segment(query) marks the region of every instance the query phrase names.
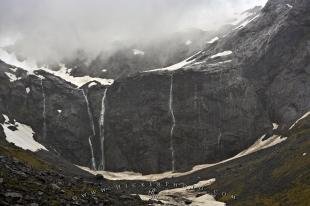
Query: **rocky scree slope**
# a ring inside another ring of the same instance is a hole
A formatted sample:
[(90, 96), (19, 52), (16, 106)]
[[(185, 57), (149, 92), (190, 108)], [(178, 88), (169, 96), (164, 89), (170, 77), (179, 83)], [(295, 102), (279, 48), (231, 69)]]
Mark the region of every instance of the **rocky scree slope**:
[(101, 190), (105, 187), (103, 185), (110, 184), (101, 177), (83, 178), (79, 176), (64, 175), (62, 170), (43, 161), (31, 152), (22, 150), (11, 145), (5, 144), (0, 144), (0, 205), (29, 205), (33, 206), (44, 205), (128, 205), (136, 206), (141, 205), (147, 205), (147, 203), (142, 202), (138, 196), (131, 195), (125, 192), (116, 190), (112, 191)]

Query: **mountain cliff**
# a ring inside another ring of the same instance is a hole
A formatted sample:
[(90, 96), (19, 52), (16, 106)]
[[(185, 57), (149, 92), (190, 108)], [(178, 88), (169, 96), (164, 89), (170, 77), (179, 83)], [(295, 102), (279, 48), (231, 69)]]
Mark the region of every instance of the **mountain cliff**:
[(0, 62), (0, 114), (7, 115), (11, 122), (15, 121), (31, 126), (35, 134), (35, 140), (43, 144), (48, 150), (78, 165), (115, 171), (125, 171), (130, 170), (143, 173), (156, 173), (166, 171), (185, 171), (198, 164), (218, 162), (237, 154), (251, 145), (264, 134), (272, 135), (273, 123), (279, 125), (278, 133), (285, 132), (292, 123), (310, 109), (309, 37), (309, 7), (309, 1), (277, 0), (270, 0), (261, 11), (219, 38), (206, 45), (199, 53), (180, 63), (169, 67), (142, 72), (118, 79), (111, 85), (102, 85), (95, 80), (79, 87), (44, 70), (38, 70), (31, 74), (23, 69)]

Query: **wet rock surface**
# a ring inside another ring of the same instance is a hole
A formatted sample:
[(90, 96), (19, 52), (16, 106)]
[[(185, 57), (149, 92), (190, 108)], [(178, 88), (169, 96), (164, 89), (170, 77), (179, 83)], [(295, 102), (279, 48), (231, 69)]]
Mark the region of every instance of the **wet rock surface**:
[[(99, 140), (104, 135), (104, 156), (107, 170), (122, 171), (131, 170), (144, 173), (156, 173), (171, 170), (173, 162), (177, 171), (186, 170), (197, 164), (217, 162), (238, 153), (250, 145), (265, 133), (270, 133), (274, 122), (279, 124), (279, 130), (285, 131), (291, 123), (310, 109), (310, 90), (309, 61), (310, 57), (309, 2), (305, 0), (297, 1), (288, 0), (282, 1), (270, 0), (260, 14), (247, 25), (233, 30), (218, 41), (206, 46), (201, 53), (197, 54), (194, 61), (178, 71), (141, 73), (119, 79), (107, 90), (105, 120), (104, 125), (100, 127), (99, 123), (105, 86), (97, 85), (93, 86), (85, 85), (79, 88), (44, 71), (39, 71), (34, 75), (28, 75), (21, 68), (13, 72), (10, 65), (0, 62), (0, 114), (7, 114), (11, 121), (17, 121), (31, 126), (35, 132), (35, 139), (43, 144), (52, 152), (76, 164), (90, 167), (92, 158), (89, 137), (92, 141), (95, 162), (97, 166), (101, 160), (102, 149)], [(12, 81), (5, 72), (16, 74), (17, 80)], [(83, 89), (89, 101), (89, 112), (81, 89)], [(90, 118), (94, 122), (95, 133), (91, 129)], [(0, 126), (0, 140), (5, 138)], [(169, 103), (171, 99), (175, 125)], [(38, 75), (44, 76), (42, 82)], [(171, 75), (173, 75), (173, 81), (171, 85)]]

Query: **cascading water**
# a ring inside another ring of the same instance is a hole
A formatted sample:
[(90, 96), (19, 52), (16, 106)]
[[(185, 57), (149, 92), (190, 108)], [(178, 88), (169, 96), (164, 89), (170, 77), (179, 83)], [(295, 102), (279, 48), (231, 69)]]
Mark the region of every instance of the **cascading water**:
[(175, 171), (175, 156), (174, 143), (173, 139), (174, 129), (176, 124), (175, 115), (174, 117), (173, 102), (173, 75), (171, 75), (170, 84), (169, 104), (169, 109), (172, 119), (172, 124), (170, 132), (170, 141), (171, 159), (171, 167), (172, 171)]
[[(95, 137), (95, 128), (93, 120), (93, 117), (91, 112), (89, 103), (87, 95), (86, 95), (84, 90), (82, 88), (83, 96), (84, 96), (87, 107), (87, 110), (90, 121), (90, 126), (92, 129), (93, 134), (92, 136)], [(94, 170), (96, 170), (96, 164), (94, 155), (92, 142), (91, 140), (91, 135), (89, 138), (89, 142), (91, 153), (91, 161), (93, 169)]]
[(46, 139), (47, 133), (46, 117), (46, 97), (44, 88), (43, 83), (43, 77), (40, 78), (41, 86), (43, 101), (43, 109), (42, 113), (43, 121), (43, 139)]
[(91, 135), (88, 140), (89, 140), (89, 142), (91, 153), (91, 160), (93, 169), (92, 167), (92, 169), (95, 170), (96, 170), (96, 165), (94, 155), (93, 146), (91, 140)]
[(105, 165), (104, 148), (104, 123), (105, 107), (105, 102), (107, 91), (107, 87), (104, 92), (104, 93), (101, 104), (101, 108), (99, 124), (100, 137), (101, 149), (101, 162), (99, 166), (99, 170), (105, 170)]
[(221, 142), (222, 134), (221, 129), (219, 129), (218, 140), (217, 138), (218, 150), (220, 151)]

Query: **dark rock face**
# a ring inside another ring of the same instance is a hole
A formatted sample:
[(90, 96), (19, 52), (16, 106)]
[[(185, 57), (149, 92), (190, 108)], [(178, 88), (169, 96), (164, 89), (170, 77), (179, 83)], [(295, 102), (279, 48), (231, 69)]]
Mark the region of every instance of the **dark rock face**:
[[(95, 135), (96, 136), (92, 137), (92, 141), (97, 168), (102, 165), (101, 164), (102, 156), (102, 152), (101, 141), (100, 141), (102, 134), (101, 133), (104, 129), (102, 125), (100, 125), (101, 112), (102, 108), (102, 103), (105, 91), (107, 87), (102, 85), (98, 82), (93, 81), (95, 82), (90, 82), (85, 85), (82, 87), (87, 95), (89, 101), (92, 119), (92, 120), (94, 124), (95, 131)], [(88, 126), (89, 124), (89, 116), (87, 120), (84, 119), (84, 123), (85, 121)], [(90, 85), (93, 84), (95, 85)]]
[[(90, 149), (88, 141), (88, 137), (92, 135), (87, 119), (88, 117), (86, 105), (81, 90), (79, 90), (72, 85), (54, 76), (42, 71), (38, 73), (44, 77), (41, 85), (41, 79), (33, 75), (22, 75), (20, 80), (10, 82), (8, 77), (2, 71), (8, 71), (9, 66), (7, 64), (5, 69), (5, 64), (1, 63), (3, 69), (0, 73), (1, 77), (0, 91), (0, 113), (8, 115), (12, 119), (31, 126), (36, 133), (35, 138), (46, 146), (51, 152), (55, 152), (60, 155), (69, 160), (73, 163), (88, 166), (90, 165)], [(46, 114), (44, 119), (43, 110), (44, 105), (43, 90), (45, 95), (45, 106)], [(44, 121), (46, 121), (46, 132), (44, 132)]]
[[(174, 74), (173, 90), (173, 102), (176, 124), (173, 137), (176, 169), (185, 169), (196, 164), (217, 161), (237, 153), (248, 146), (263, 133), (270, 132), (270, 122), (276, 122), (287, 128), (297, 118), (309, 110), (310, 106), (310, 78), (307, 69), (309, 65), (309, 1), (280, 1), (274, 0), (268, 2), (260, 15), (252, 22), (243, 28), (232, 31), (227, 37), (209, 46), (201, 53), (197, 57), (194, 63), (182, 69)], [(108, 96), (107, 137), (106, 151), (118, 161), (108, 161), (107, 167), (112, 170), (123, 170), (128, 167), (133, 170), (149, 173), (167, 170), (171, 169), (171, 161), (169, 134), (172, 124), (168, 106), (170, 77), (164, 74), (144, 74), (116, 82), (111, 88)], [(228, 50), (232, 51), (232, 55), (213, 58), (212, 55)], [(155, 148), (161, 148), (160, 154)]]
[[(50, 149), (76, 164), (90, 166), (91, 152), (88, 140), (90, 138), (93, 146), (94, 156), (97, 167), (100, 163), (103, 150), (106, 169), (114, 171), (131, 170), (146, 173), (156, 173), (174, 169), (179, 171), (188, 169), (195, 165), (220, 161), (238, 153), (249, 146), (258, 138), (266, 133), (271, 134), (272, 122), (280, 123), (280, 128), (288, 128), (291, 123), (303, 114), (310, 110), (310, 77), (309, 73), (310, 63), (310, 2), (305, 0), (298, 1), (288, 0), (270, 0), (258, 17), (244, 27), (236, 29), (220, 40), (208, 46), (200, 53), (196, 55), (188, 65), (174, 72), (157, 72), (141, 73), (119, 79), (108, 89), (100, 84), (90, 85), (93, 81), (78, 89), (69, 83), (43, 71), (37, 73), (45, 77), (42, 81), (35, 75), (28, 76), (19, 68), (15, 73), (19, 80), (11, 82), (5, 72), (12, 72), (9, 65), (0, 62), (0, 114), (6, 114), (11, 118), (31, 126), (36, 132), (36, 138)], [(100, 125), (102, 102), (106, 89), (104, 125)], [(101, 151), (101, 140), (104, 136), (104, 149)], [(89, 109), (86, 104), (85, 95), (89, 103)], [(223, 55), (213, 56), (219, 53)]]
[(310, 78), (308, 70), (310, 62), (310, 49), (309, 45), (310, 39), (310, 15), (309, 13), (310, 5), (309, 1), (299, 1), (287, 0), (283, 1), (277, 0), (270, 0), (262, 11), (259, 17), (245, 27), (238, 31), (232, 33), (228, 37), (211, 48), (207, 49), (208, 52), (213, 52), (225, 49), (234, 51), (233, 60), (241, 69), (243, 76), (253, 83), (256, 91), (269, 113), (271, 120), (280, 124), (288, 126), (298, 117), (308, 111), (310, 107), (309, 97), (310, 93)]
[[(190, 71), (178, 72), (173, 75), (173, 107), (176, 123), (172, 137), (175, 154), (175, 166), (176, 170), (188, 169), (194, 165), (218, 161), (235, 154), (245, 148), (270, 128), (270, 122), (251, 85), (239, 76), (236, 69), (212, 72), (196, 72)], [(106, 129), (106, 139), (107, 169), (112, 170), (123, 170), (128, 169), (150, 173), (161, 172), (171, 169), (172, 159), (170, 148), (170, 131), (173, 123), (169, 109), (170, 87), (171, 79), (169, 74), (151, 74), (137, 76), (117, 82), (109, 88), (107, 100)]]

